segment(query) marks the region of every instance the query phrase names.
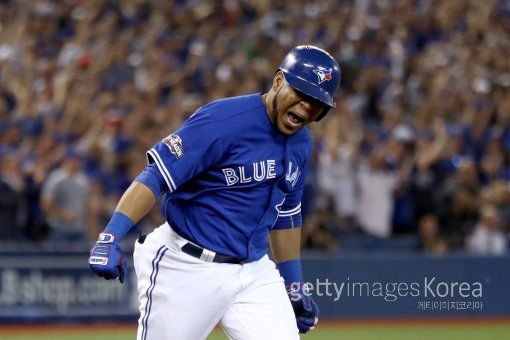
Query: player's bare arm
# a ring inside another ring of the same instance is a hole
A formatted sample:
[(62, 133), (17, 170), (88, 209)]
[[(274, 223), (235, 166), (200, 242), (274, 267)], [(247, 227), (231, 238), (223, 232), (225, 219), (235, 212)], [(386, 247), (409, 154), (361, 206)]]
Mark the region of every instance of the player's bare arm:
[(122, 196), (116, 208), (116, 211), (122, 213), (131, 219), (135, 224), (139, 221), (152, 209), (156, 202), (156, 198), (153, 193), (145, 184), (134, 181)]
[(119, 278), (122, 284), (127, 271), (127, 266), (125, 257), (120, 245), (120, 241), (134, 226), (139, 221), (150, 211), (162, 193), (168, 189), (161, 178), (154, 165), (148, 165), (138, 176), (122, 196), (111, 219), (103, 232), (99, 234), (96, 244), (91, 250), (91, 255), (89, 259), (89, 266), (97, 275), (106, 279), (114, 279)]
[(295, 313), (298, 328), (301, 333), (305, 333), (314, 328), (318, 322), (319, 310), (317, 306), (306, 289), (305, 283), (303, 281), (301, 268), (300, 253), (301, 227), (295, 228), (273, 230), (269, 235), (270, 247), (273, 257), (281, 274), (284, 279), (286, 288), (293, 308)]
[(273, 257), (276, 263), (280, 263), (291, 260), (300, 258), (300, 250), (301, 228), (294, 228), (290, 229), (273, 230), (270, 234), (270, 246)]

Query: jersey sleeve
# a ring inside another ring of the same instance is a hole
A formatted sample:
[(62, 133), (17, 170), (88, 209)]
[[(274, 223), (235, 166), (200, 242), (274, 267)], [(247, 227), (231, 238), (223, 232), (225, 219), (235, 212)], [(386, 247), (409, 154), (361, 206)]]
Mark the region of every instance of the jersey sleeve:
[(166, 183), (170, 193), (176, 190), (183, 184), (220, 160), (223, 150), (219, 136), (219, 127), (214, 118), (206, 110), (200, 109), (192, 116), (177, 130), (159, 142), (147, 152), (147, 159), (149, 164), (155, 163)]
[(296, 184), (293, 189), (286, 197), (279, 211), (278, 217), (272, 229), (274, 230), (281, 229), (285, 229), (298, 228), (302, 226), (301, 203), (301, 199), (303, 194), (303, 190), (307, 169), (308, 168), (304, 167), (298, 179)]

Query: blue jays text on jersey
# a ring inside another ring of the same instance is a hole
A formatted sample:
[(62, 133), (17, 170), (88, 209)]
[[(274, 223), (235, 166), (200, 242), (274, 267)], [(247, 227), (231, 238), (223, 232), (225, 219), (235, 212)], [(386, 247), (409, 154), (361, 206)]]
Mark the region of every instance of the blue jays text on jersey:
[(311, 136), (306, 126), (291, 136), (284, 136), (270, 121), (259, 93), (214, 101), (199, 109), (176, 131), (164, 139), (147, 152), (148, 161), (155, 164), (165, 180), (168, 190), (163, 197), (162, 208), (164, 216), (175, 231), (188, 240), (210, 250), (249, 261), (256, 260), (267, 253), (268, 235), (271, 229), (283, 229), (301, 226), (301, 199), (307, 164), (311, 154)]

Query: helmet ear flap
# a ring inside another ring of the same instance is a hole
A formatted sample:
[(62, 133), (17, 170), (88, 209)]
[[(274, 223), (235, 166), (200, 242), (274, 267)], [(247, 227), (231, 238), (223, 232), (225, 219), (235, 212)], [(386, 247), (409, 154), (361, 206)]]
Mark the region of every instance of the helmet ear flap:
[(317, 122), (323, 119), (326, 115), (331, 109), (331, 107), (329, 106), (325, 106), (324, 110), (322, 112), (317, 118), (315, 121), (316, 122)]

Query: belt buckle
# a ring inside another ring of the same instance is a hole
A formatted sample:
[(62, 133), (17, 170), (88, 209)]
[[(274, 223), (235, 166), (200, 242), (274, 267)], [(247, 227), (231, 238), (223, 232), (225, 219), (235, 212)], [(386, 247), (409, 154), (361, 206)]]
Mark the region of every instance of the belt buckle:
[(219, 254), (215, 252), (199, 246), (192, 243), (188, 241), (188, 242), (181, 247), (181, 250), (185, 253), (189, 255), (199, 259), (205, 262), (223, 263), (238, 264), (246, 263), (246, 262), (227, 255)]
[(200, 247), (202, 250), (201, 254), (199, 258), (204, 261), (207, 262), (214, 262), (214, 259), (216, 255), (216, 253), (207, 249)]

